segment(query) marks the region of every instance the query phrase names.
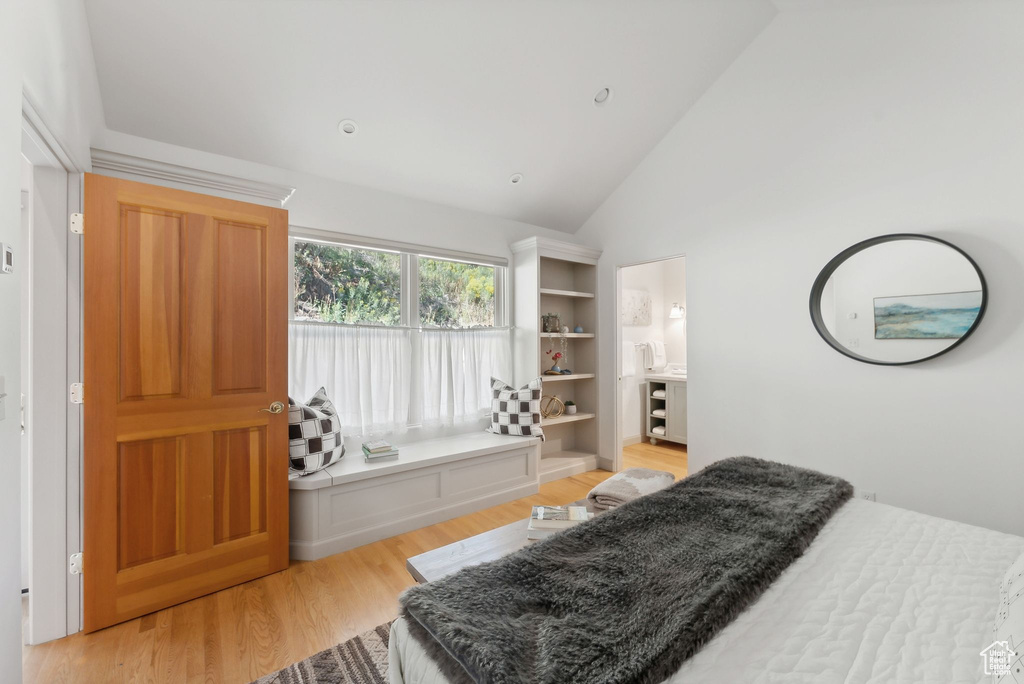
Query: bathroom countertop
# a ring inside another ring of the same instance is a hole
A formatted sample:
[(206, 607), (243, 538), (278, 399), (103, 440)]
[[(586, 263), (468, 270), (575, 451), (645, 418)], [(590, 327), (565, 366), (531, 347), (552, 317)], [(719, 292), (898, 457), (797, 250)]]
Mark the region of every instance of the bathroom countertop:
[(650, 381), (657, 381), (661, 382), (670, 381), (681, 381), (685, 382), (687, 378), (686, 374), (662, 373), (645, 373), (645, 380)]

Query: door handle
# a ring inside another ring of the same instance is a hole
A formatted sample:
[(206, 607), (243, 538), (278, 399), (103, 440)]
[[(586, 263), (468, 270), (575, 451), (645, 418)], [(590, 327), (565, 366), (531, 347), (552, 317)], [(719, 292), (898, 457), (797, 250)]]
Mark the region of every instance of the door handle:
[(281, 414), (284, 410), (284, 404), (279, 401), (275, 401), (270, 404), (269, 408), (262, 408), (257, 411), (262, 412), (267, 412), (273, 414)]

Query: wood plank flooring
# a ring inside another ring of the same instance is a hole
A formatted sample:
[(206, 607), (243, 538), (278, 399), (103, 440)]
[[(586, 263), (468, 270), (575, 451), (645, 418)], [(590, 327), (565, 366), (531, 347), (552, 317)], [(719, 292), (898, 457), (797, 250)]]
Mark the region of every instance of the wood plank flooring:
[[(287, 570), (90, 634), (79, 634), (23, 650), (24, 682), (161, 682), (246, 683), (392, 619), (397, 615), (397, 596), (414, 582), (404, 567), (406, 558), (526, 517), (532, 504), (564, 504), (584, 497), (591, 488), (612, 474), (605, 471), (592, 471), (542, 485), (537, 494), (311, 562), (293, 561)], [(673, 472), (678, 478), (687, 475), (686, 447), (662, 443), (655, 447), (645, 443), (624, 448), (624, 467), (648, 467)]]

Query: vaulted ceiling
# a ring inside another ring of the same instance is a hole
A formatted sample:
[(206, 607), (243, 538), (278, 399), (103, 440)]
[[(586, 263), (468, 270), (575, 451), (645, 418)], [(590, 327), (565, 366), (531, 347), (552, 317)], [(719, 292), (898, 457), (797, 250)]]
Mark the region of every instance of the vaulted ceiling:
[[(767, 24), (777, 11), (770, 0), (225, 0), (85, 0), (108, 128), (129, 134), (308, 173), (561, 230), (575, 231)], [(358, 126), (354, 136), (339, 133), (339, 122), (349, 119)], [(612, 97), (599, 106), (594, 95), (608, 87)], [(521, 183), (509, 182), (514, 173), (522, 174)]]

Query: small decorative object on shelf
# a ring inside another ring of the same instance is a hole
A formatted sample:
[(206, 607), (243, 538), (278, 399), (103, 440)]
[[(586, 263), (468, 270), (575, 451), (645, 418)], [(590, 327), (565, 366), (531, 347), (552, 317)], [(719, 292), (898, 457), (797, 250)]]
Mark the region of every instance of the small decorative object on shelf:
[(556, 396), (546, 395), (541, 398), (541, 413), (544, 418), (555, 418), (561, 416), (565, 410), (565, 404)]
[(560, 330), (561, 335), (565, 335), (569, 333), (569, 330), (568, 326), (562, 326)]
[(584, 333), (584, 329), (582, 325), (577, 324), (575, 327), (574, 332), (578, 334)]
[(543, 326), (543, 332), (548, 333), (556, 333), (559, 331), (561, 324), (559, 314), (547, 313), (542, 316)]
[(555, 353), (552, 348), (545, 353), (551, 357), (553, 363), (552, 367), (545, 373), (552, 374), (561, 374), (563, 371), (558, 365), (559, 360), (564, 358), (564, 354), (560, 351)]
[(575, 415), (577, 412), (577, 407), (573, 400), (568, 400), (564, 402), (565, 411), (566, 415)]

